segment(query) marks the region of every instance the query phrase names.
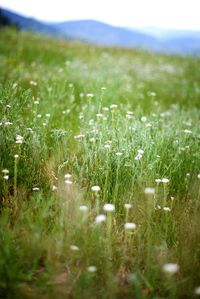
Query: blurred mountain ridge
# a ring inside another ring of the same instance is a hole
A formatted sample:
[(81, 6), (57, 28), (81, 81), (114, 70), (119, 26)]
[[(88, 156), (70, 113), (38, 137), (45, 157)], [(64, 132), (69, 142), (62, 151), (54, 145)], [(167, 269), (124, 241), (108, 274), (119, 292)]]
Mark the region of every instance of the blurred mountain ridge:
[(0, 8), (0, 21), (5, 19), (12, 24), (15, 24), (19, 29), (28, 30), (56, 37), (60, 37), (64, 38), (92, 43), (102, 46), (115, 46), (133, 48), (140, 48), (158, 52), (188, 55), (200, 55), (200, 31), (180, 30), (165, 29), (150, 27), (137, 29), (119, 27), (110, 25), (103, 22), (92, 20), (81, 20), (61, 22), (56, 22), (48, 23), (37, 20), (33, 18), (29, 18), (2, 8)]

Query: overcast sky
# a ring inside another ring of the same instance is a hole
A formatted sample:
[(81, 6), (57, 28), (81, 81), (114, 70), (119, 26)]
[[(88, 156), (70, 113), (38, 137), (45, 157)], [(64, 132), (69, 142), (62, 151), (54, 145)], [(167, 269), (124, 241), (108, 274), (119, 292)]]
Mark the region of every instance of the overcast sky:
[(84, 19), (93, 19), (103, 21), (115, 25), (127, 27), (147, 27), (151, 26), (156, 27), (180, 29), (189, 29), (200, 30), (200, 0), (55, 0), (0, 0), (0, 6), (22, 14), (28, 16), (34, 17), (41, 20), (48, 21), (58, 21)]

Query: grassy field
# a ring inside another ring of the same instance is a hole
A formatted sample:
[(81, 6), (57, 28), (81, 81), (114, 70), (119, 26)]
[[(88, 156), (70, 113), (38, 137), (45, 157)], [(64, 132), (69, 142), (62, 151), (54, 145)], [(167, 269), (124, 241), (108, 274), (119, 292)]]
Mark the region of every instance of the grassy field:
[(200, 133), (200, 59), (196, 58), (152, 54), (144, 51), (95, 47), (91, 45), (45, 38), (8, 29), (0, 32), (0, 172), (0, 298), (72, 298), (104, 298), (156, 299), (161, 298), (196, 298), (200, 292), (200, 209), (200, 157), (199, 153)]

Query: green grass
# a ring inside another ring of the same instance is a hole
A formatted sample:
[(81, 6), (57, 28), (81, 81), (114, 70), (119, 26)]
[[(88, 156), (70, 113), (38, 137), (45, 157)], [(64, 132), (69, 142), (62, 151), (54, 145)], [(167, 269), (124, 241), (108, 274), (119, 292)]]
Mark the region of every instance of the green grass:
[[(200, 59), (196, 58), (153, 54), (143, 51), (96, 47), (91, 45), (39, 37), (31, 34), (7, 29), (0, 32), (0, 167), (0, 297), (5, 298), (150, 298), (195, 298), (194, 289), (200, 285), (200, 181), (198, 177), (200, 170), (199, 144), (200, 140), (199, 120), (200, 96)], [(179, 269), (174, 275), (163, 272), (163, 264), (172, 263), (179, 265)], [(107, 212), (102, 209), (105, 203), (115, 204), (115, 211)], [(106, 221), (99, 224), (94, 220), (98, 214), (107, 215)], [(126, 230), (123, 225), (127, 222), (136, 223), (136, 229)], [(168, 183), (156, 183), (156, 179), (168, 178)], [(145, 194), (145, 188), (153, 188), (153, 194)], [(91, 191), (92, 186), (100, 186), (100, 192)], [(80, 210), (80, 205), (87, 205), (87, 211)], [(124, 207), (128, 202), (133, 206), (129, 210)], [(71, 174), (72, 178), (64, 178), (67, 173)], [(18, 138), (23, 143), (15, 143)]]

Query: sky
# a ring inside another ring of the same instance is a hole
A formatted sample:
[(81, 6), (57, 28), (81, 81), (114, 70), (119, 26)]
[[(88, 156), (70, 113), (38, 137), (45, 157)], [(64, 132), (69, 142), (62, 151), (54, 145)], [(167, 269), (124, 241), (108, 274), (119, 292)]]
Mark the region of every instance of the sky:
[(145, 27), (154, 27), (174, 29), (200, 30), (200, 0), (0, 0), (0, 7), (6, 8), (18, 13), (45, 21), (61, 21), (85, 19), (92, 19), (102, 21), (114, 25), (132, 28)]

